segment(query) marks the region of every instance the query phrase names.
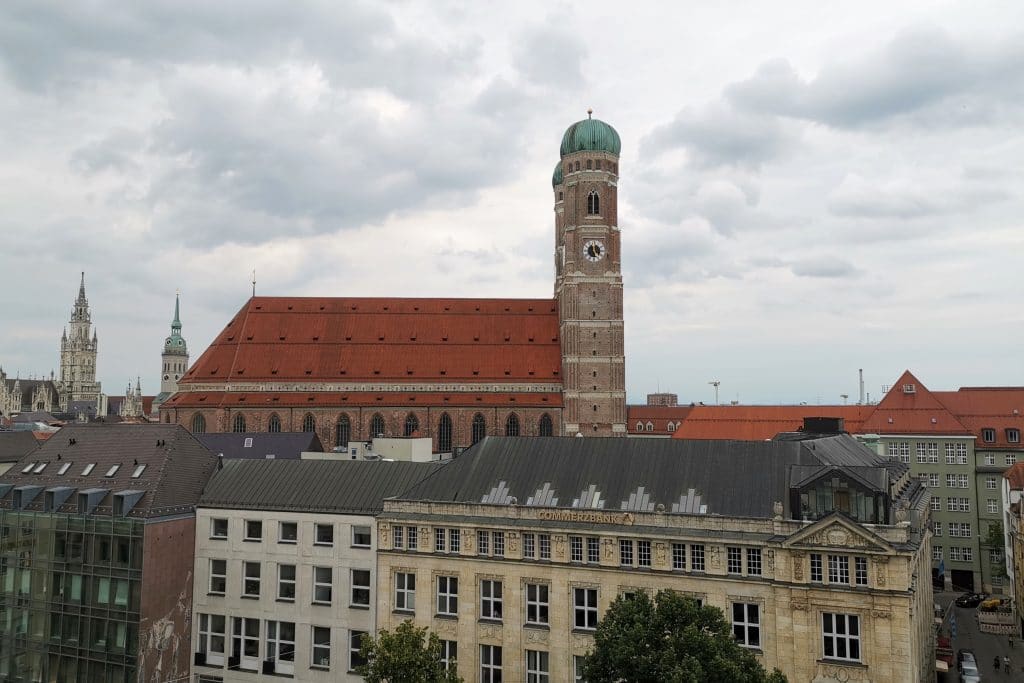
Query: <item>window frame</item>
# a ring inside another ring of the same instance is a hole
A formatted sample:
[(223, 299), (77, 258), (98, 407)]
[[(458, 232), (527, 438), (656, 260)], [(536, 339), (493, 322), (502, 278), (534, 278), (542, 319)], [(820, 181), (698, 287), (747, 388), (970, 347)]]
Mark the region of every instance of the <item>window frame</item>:
[[(333, 567), (327, 566), (314, 566), (312, 569), (312, 576), (313, 586), (311, 603), (315, 605), (331, 605), (333, 601), (333, 578), (334, 576)], [(327, 599), (325, 600), (318, 595), (318, 591), (323, 589), (325, 586), (327, 590)], [(321, 569), (327, 572), (327, 581), (324, 581), (322, 575), (320, 575)]]
[[(229, 535), (229, 522), (228, 518), (212, 517), (214, 518), (210, 518), (210, 533), (209, 538), (215, 540), (227, 540)], [(218, 534), (217, 529), (218, 523), (223, 522), (223, 534)]]
[[(298, 580), (297, 565), (289, 563), (278, 563), (277, 568), (277, 587), (275, 595), (276, 601), (291, 602), (296, 601)], [(282, 588), (290, 586), (291, 592), (291, 596), (282, 594)], [(283, 576), (285, 568), (290, 568), (292, 576), (290, 579)]]
[[(834, 612), (822, 612), (821, 626), (822, 642), (822, 659), (843, 662), (863, 662), (862, 635), (859, 615)], [(844, 627), (842, 632), (837, 630), (840, 616)], [(839, 654), (839, 643), (843, 644), (842, 649), (848, 654), (844, 656)], [(828, 654), (829, 644), (831, 642), (832, 655)], [(851, 633), (851, 629), (857, 633)]]
[[(263, 539), (263, 524), (262, 520), (256, 519), (246, 519), (243, 524), (244, 534), (243, 541), (250, 542), (261, 542)], [(257, 529), (258, 531), (256, 535), (252, 534), (253, 529)], [(256, 525), (251, 527), (250, 525)]]
[[(331, 628), (323, 626), (311, 625), (311, 631), (310, 668), (325, 671), (329, 671), (331, 667)], [(321, 634), (326, 633), (327, 638), (326, 644), (321, 640), (318, 644), (317, 640), (318, 630)], [(323, 653), (326, 649), (326, 662), (324, 664)], [(321, 654), (321, 658), (318, 661), (318, 650)]]
[[(370, 569), (356, 568), (350, 568), (350, 596), (349, 607), (368, 608), (372, 607), (372, 573)], [(366, 584), (356, 582), (357, 572), (365, 572), (366, 580)], [(366, 601), (362, 603), (356, 598), (365, 591)]]
[(535, 583), (531, 582), (526, 584), (526, 597), (525, 601), (526, 611), (524, 624), (530, 626), (550, 626), (550, 585), (546, 583)]
[(480, 679), (481, 683), (500, 683), (503, 681), (502, 668), (502, 646), (498, 645), (480, 644)]
[[(227, 560), (219, 558), (210, 558), (209, 563), (208, 590), (208, 595), (222, 596), (226, 595), (227, 575)], [(218, 573), (214, 571), (214, 563), (222, 563), (223, 569), (223, 573)], [(214, 581), (217, 577), (222, 583), (222, 587), (219, 591), (214, 588)]]
[[(318, 522), (314, 524), (314, 546), (329, 547), (333, 547), (335, 534), (334, 523), (329, 523)], [(327, 528), (330, 532), (330, 540), (328, 541), (321, 540), (321, 531)]]
[(451, 575), (438, 575), (436, 585), (436, 614), (443, 616), (458, 616), (458, 587), (459, 577)]
[(416, 573), (412, 572), (395, 572), (394, 587), (394, 610), (402, 612), (415, 612)]
[(480, 588), (480, 619), (484, 620), (503, 621), (503, 581), (496, 579), (481, 579), (479, 584)]
[[(732, 602), (732, 617), (731, 622), (734, 640), (742, 647), (749, 649), (762, 650), (760, 610), (760, 603)], [(742, 611), (741, 619), (737, 617), (737, 607)]]
[[(265, 626), (266, 640), (266, 651), (264, 657), (266, 661), (274, 661), (274, 674), (294, 674), (294, 668), (296, 633), (296, 624), (292, 622), (268, 619)], [(281, 627), (286, 624), (291, 626), (291, 640), (284, 638)], [(291, 645), (290, 651), (286, 650), (286, 645)], [(284, 658), (290, 655), (290, 659)], [(274, 633), (271, 635), (272, 629)]]
[(348, 655), (347, 672), (355, 672), (358, 666), (366, 665), (367, 661), (361, 654), (361, 637), (368, 632), (354, 629), (348, 629)]
[[(279, 520), (278, 527), (278, 544), (298, 544), (298, 534), (299, 536), (298, 522), (285, 520)], [(285, 528), (290, 528), (294, 529), (294, 538), (286, 538)]]
[(549, 683), (550, 679), (550, 655), (548, 651), (540, 650), (528, 650), (526, 652), (526, 679), (527, 683)]
[(573, 587), (573, 630), (590, 631), (596, 630), (599, 617), (599, 598), (598, 589), (594, 587)]
[[(350, 543), (352, 548), (367, 549), (372, 549), (373, 541), (372, 530), (372, 526), (368, 525), (352, 525), (351, 530), (351, 536)], [(363, 534), (359, 530), (361, 529), (365, 530), (365, 535), (367, 538), (367, 543), (358, 543), (357, 538)]]

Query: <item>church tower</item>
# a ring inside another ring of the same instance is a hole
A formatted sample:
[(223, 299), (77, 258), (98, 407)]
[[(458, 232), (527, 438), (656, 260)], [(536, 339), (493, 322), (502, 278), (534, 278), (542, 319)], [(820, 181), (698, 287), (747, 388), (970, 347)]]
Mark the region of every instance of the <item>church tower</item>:
[(85, 292), (83, 271), (78, 296), (74, 303), (70, 321), (62, 336), (59, 387), (61, 408), (66, 411), (72, 401), (98, 402), (101, 392), (100, 384), (96, 380), (96, 368), (98, 341), (96, 332), (91, 326), (91, 314)]
[(592, 117), (588, 110), (588, 118), (573, 124), (564, 134), (560, 149), (561, 159), (554, 172), (553, 181), (556, 236), (555, 248), (555, 296), (558, 302), (562, 353), (563, 392), (563, 433), (567, 435), (602, 436), (626, 436), (626, 420), (623, 305), (620, 231), (617, 215), (618, 162), (621, 145), (617, 132), (609, 125)]
[(180, 295), (176, 295), (174, 315), (171, 325), (171, 335), (166, 338), (161, 357), (162, 365), (160, 392), (154, 401), (153, 409), (155, 413), (161, 404), (178, 390), (178, 381), (188, 368), (189, 357), (186, 342), (181, 334), (182, 325), (180, 319)]

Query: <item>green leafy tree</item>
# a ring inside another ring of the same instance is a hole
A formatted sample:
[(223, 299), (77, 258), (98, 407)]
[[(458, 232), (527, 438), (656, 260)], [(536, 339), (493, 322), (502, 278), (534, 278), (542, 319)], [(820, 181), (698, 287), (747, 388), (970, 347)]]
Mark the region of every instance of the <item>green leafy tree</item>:
[[(1004, 549), (1004, 530), (1002, 521), (993, 521), (988, 524), (986, 536), (982, 542), (987, 547), (1001, 551)], [(1004, 562), (1000, 561), (991, 563), (990, 569), (993, 576), (1006, 578), (1008, 576)]]
[(751, 652), (734, 642), (731, 626), (718, 608), (700, 606), (694, 600), (673, 591), (660, 591), (653, 600), (643, 592), (615, 600), (598, 625), (595, 636), (595, 650), (583, 659), (583, 679), (591, 683), (787, 683), (785, 676), (777, 669), (769, 675)]
[(446, 670), (441, 658), (443, 644), (436, 634), (428, 633), (427, 627), (417, 628), (407, 619), (392, 632), (381, 630), (375, 638), (367, 633), (362, 636), (361, 654), (366, 660), (366, 664), (357, 667), (356, 671), (368, 683), (463, 683), (463, 679), (458, 676), (454, 669)]

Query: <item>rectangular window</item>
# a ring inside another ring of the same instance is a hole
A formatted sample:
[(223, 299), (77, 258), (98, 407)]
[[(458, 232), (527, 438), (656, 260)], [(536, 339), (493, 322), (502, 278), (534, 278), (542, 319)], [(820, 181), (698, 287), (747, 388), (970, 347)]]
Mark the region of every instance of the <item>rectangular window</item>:
[(936, 521), (932, 521), (932, 527), (933, 535), (942, 537), (943, 527), (942, 522)]
[(232, 655), (239, 660), (238, 668), (254, 671), (258, 669), (260, 661), (260, 620), (255, 618), (232, 617)]
[(1016, 455), (1012, 454), (1006, 454), (1004, 460), (1005, 465), (1010, 466), (1014, 465), (1016, 462)]
[(583, 674), (583, 667), (584, 657), (576, 654), (573, 658), (573, 679), (574, 683), (584, 683)]
[(637, 564), (641, 567), (651, 567), (652, 563), (651, 546), (651, 541), (647, 540), (637, 540)]
[(313, 567), (313, 603), (318, 604), (330, 604), (332, 600), (333, 572), (331, 567)]
[(686, 546), (682, 543), (672, 543), (672, 568), (675, 570), (686, 570)]
[(995, 429), (990, 428), (986, 428), (981, 431), (984, 443), (995, 443)]
[[(372, 535), (370, 526), (352, 526), (352, 547), (361, 548), (370, 548), (372, 544)], [(415, 531), (415, 527), (409, 527), (409, 537), (410, 549), (415, 549), (415, 544), (416, 538)]]
[(535, 535), (532, 533), (523, 533), (523, 558), (533, 559), (535, 556), (535, 548), (536, 544)]
[(407, 544), (407, 549), (415, 552), (418, 548), (418, 528), (415, 526), (409, 526), (406, 528)]
[[(456, 528), (452, 528), (448, 530), (449, 544), (449, 552), (454, 553), (459, 553), (461, 548), (461, 536), (460, 529)], [(455, 642), (453, 641), (445, 641), (448, 642)]]
[(820, 583), (823, 582), (823, 571), (822, 556), (817, 553), (810, 553), (810, 582)]
[(968, 523), (949, 522), (949, 537), (972, 537), (972, 525)]
[(361, 654), (362, 638), (366, 633), (364, 631), (350, 630), (349, 635), (349, 654), (348, 671), (355, 671), (357, 667), (365, 665), (367, 662), (366, 658)]
[(441, 661), (446, 671), (454, 671), (456, 668), (457, 652), (457, 641), (446, 640), (442, 640), (441, 657)]
[(825, 659), (833, 659), (843, 661), (861, 662), (859, 617), (855, 615), (832, 613), (822, 613), (823, 655)]
[(351, 593), (350, 604), (354, 606), (370, 606), (371, 602), (371, 572), (367, 569), (351, 569)]
[(545, 651), (526, 650), (526, 661), (527, 683), (549, 683), (549, 653)]
[(845, 556), (828, 555), (828, 577), (830, 583), (850, 584), (849, 563), (849, 558)]
[(262, 521), (258, 520), (246, 520), (244, 525), (245, 529), (245, 533), (244, 540), (249, 541), (258, 541), (262, 539)]
[(690, 546), (690, 562), (691, 570), (701, 572), (705, 571), (705, 546), (702, 544), (695, 544)]
[(962, 547), (962, 552), (963, 560), (969, 562), (973, 561), (973, 548), (969, 547)]
[(600, 564), (599, 537), (587, 537), (587, 564)]
[(990, 466), (995, 466), (995, 454), (988, 453), (984, 455), (984, 464)]
[(950, 548), (950, 559), (956, 561), (961, 561), (962, 559), (961, 548), (954, 546)]
[[(225, 656), (226, 636), (226, 618), (222, 615), (214, 615), (200, 614), (198, 652), (206, 655), (205, 661), (208, 666), (218, 666), (223, 665)], [(76, 642), (79, 636), (75, 633), (64, 639), (70, 642)]]
[(278, 542), (281, 543), (292, 544), (297, 543), (298, 527), (296, 522), (279, 522), (279, 537)]
[(278, 583), (277, 600), (294, 601), (296, 594), (296, 566), (292, 564), (278, 564)]
[(943, 560), (943, 547), (932, 545), (932, 561), (939, 561)]
[(747, 571), (748, 575), (762, 575), (762, 557), (760, 548), (746, 548)]
[(446, 535), (446, 528), (434, 528), (435, 542), (435, 552), (443, 553), (447, 550)]
[(922, 464), (927, 463), (938, 463), (938, 442), (918, 442), (916, 446), (917, 462)]
[(267, 650), (266, 659), (274, 663), (273, 673), (282, 674), (294, 674), (295, 638), (295, 624), (291, 622), (286, 622), (267, 620), (266, 639)]
[(577, 629), (591, 630), (596, 629), (598, 618), (598, 594), (597, 589), (591, 588), (574, 588), (574, 627)]
[(501, 646), (491, 645), (480, 645), (480, 679), (481, 683), (502, 683), (503, 679), (502, 674), (502, 650)]
[(209, 589), (209, 593), (213, 595), (225, 595), (226, 591), (226, 578), (227, 572), (225, 559), (210, 559)]
[(503, 531), (493, 531), (492, 536), (493, 556), (498, 557), (504, 557), (505, 553), (505, 536)]
[(727, 573), (737, 575), (742, 573), (742, 549), (738, 547), (727, 547)]
[(889, 442), (887, 445), (887, 453), (889, 457), (897, 460), (903, 463), (909, 463), (909, 442)]
[(489, 532), (485, 531), (477, 531), (477, 540), (478, 554), (483, 555), (489, 555), (489, 541), (490, 539)]
[(1019, 429), (1013, 428), (1007, 428), (1006, 431), (1007, 442), (1015, 444), (1020, 442), (1020, 433)]
[(480, 615), (482, 619), (502, 620), (503, 595), (502, 588), (502, 581), (485, 579), (481, 581), (481, 608)]
[(993, 514), (998, 513), (998, 500), (989, 498), (986, 502), (986, 509), (988, 513)]
[(970, 512), (970, 500), (966, 497), (947, 497), (947, 510), (951, 512)]
[(619, 543), (620, 553), (620, 566), (633, 566), (633, 540), (628, 540), (620, 539)]
[(995, 477), (987, 477), (985, 482), (987, 490), (997, 490), (997, 481)]
[(551, 560), (551, 539), (549, 534), (538, 534), (539, 552), (539, 556), (540, 560)]
[(334, 540), (334, 528), (333, 524), (323, 523), (315, 523), (315, 537), (314, 544), (322, 546), (333, 546)]
[(261, 564), (258, 562), (243, 562), (243, 596), (252, 597), (259, 597), (260, 593), (261, 571)]
[(754, 603), (732, 603), (732, 622), (734, 638), (741, 646), (752, 648), (761, 648), (760, 633), (759, 605)]
[(941, 498), (937, 496), (931, 496), (930, 501), (930, 509), (933, 511), (941, 511)]
[(946, 443), (945, 446), (946, 464), (967, 464), (967, 447), (965, 443)]
[(331, 631), (329, 627), (312, 626), (311, 668), (322, 670), (330, 670), (331, 640)]
[(451, 576), (438, 576), (437, 581), (437, 613), (442, 615), (457, 616), (458, 612), (458, 578)]
[(1003, 551), (996, 549), (989, 549), (989, 559), (990, 563), (995, 564), (1003, 564)]
[(228, 535), (228, 520), (225, 518), (211, 518), (210, 537), (212, 539), (227, 539)]
[(404, 548), (404, 527), (400, 526), (395, 526), (393, 529), (393, 547), (396, 549), (400, 549)]
[(526, 602), (527, 606), (526, 619), (526, 624), (534, 624), (547, 625), (549, 621), (549, 586), (546, 584), (527, 584), (526, 589)]
[(855, 557), (855, 581), (856, 585), (864, 586), (868, 585), (868, 567), (867, 558), (858, 556), (859, 557)]
[(570, 536), (570, 562), (583, 563), (583, 537), (579, 536)]
[(927, 486), (933, 488), (938, 488), (941, 484), (940, 477), (940, 473), (927, 473)]
[(416, 577), (415, 573), (399, 572), (395, 574), (395, 609), (405, 611), (415, 611), (415, 589)]

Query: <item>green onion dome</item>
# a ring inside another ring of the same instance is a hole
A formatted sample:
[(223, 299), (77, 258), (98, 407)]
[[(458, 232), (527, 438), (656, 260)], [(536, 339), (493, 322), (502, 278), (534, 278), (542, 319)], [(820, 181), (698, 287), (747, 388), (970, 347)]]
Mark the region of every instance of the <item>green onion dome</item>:
[(597, 119), (590, 118), (590, 114), (588, 110), (588, 118), (574, 123), (566, 130), (561, 143), (560, 153), (562, 157), (580, 151), (600, 151), (619, 155), (621, 147), (621, 142), (618, 134), (614, 128), (606, 123)]
[(555, 187), (563, 183), (563, 171), (561, 162), (557, 163), (553, 173), (552, 182), (552, 186)]

